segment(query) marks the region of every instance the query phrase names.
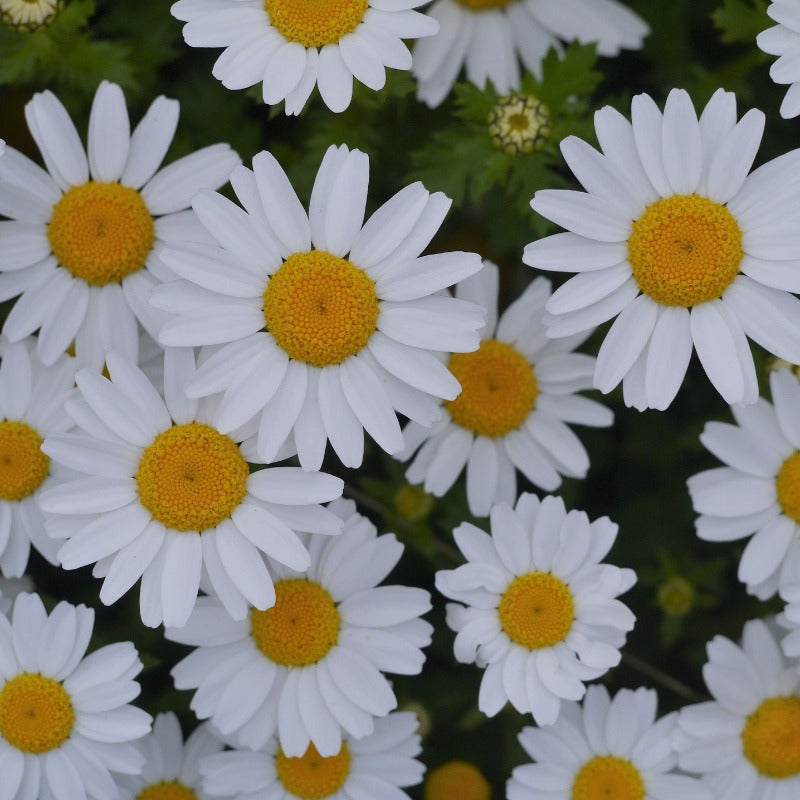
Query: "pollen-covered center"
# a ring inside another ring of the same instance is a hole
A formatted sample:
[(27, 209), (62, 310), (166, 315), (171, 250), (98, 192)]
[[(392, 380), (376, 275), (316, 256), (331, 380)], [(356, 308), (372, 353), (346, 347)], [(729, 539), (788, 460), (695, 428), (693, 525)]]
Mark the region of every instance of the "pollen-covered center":
[(143, 789), (136, 797), (136, 800), (198, 800), (197, 794), (192, 790), (176, 780), (171, 780), (152, 784)]
[(787, 516), (800, 523), (800, 452), (795, 452), (784, 461), (776, 477), (776, 488), (779, 505)]
[(512, 641), (528, 649), (534, 649), (550, 647), (564, 640), (571, 628), (574, 620), (574, 605), (572, 595), (566, 583), (549, 573), (535, 571), (516, 577), (507, 587), (500, 600), (498, 614), (502, 628)]
[(249, 468), (237, 445), (229, 438), (208, 425), (194, 422), (175, 426), (160, 433), (144, 451), (139, 463), (136, 478), (140, 502), (156, 520), (177, 531), (202, 531), (214, 527), (227, 518), (245, 497)]
[(351, 757), (347, 745), (344, 741), (337, 755), (326, 757), (320, 755), (312, 742), (302, 757), (287, 757), (281, 748), (276, 755), (275, 766), (278, 777), (286, 790), (293, 796), (307, 800), (320, 800), (336, 793), (345, 783), (350, 771)]
[(491, 788), (487, 780), (481, 772), (474, 764), (459, 760), (453, 760), (446, 763), (429, 772), (425, 782), (423, 794), (425, 800), (489, 800), (491, 793)]
[(0, 691), (0, 735), (15, 748), (27, 753), (40, 754), (58, 747), (70, 736), (75, 720), (75, 716), (70, 697), (60, 682), (37, 673), (22, 673), (8, 681)]
[(335, 44), (345, 35), (352, 32), (361, 22), (368, 7), (368, 0), (265, 0), (264, 6), (271, 23), (287, 41), (299, 43), (305, 47), (321, 47), (327, 44)]
[(457, 353), (452, 355), (449, 362), (449, 369), (462, 386), (462, 391), (455, 400), (445, 402), (445, 406), (456, 423), (478, 435), (493, 437), (502, 436), (520, 427), (534, 407), (538, 393), (538, 387), (533, 367), (512, 345), (493, 339), (482, 341), (478, 350), (470, 353)]
[(61, 265), (76, 277), (82, 279), (92, 286), (100, 286), (119, 281), (142, 268), (152, 248), (155, 236), (153, 219), (139, 192), (115, 182), (107, 183), (92, 181), (70, 188), (54, 206), (47, 232), (52, 250)]
[(263, 310), (267, 329), (290, 357), (318, 367), (322, 367), (340, 363), (363, 349), (376, 329), (379, 307), (374, 282), (365, 272), (348, 261), (324, 251), (313, 250), (307, 253), (296, 253), (290, 256), (270, 279), (264, 294)]
[(800, 695), (766, 698), (747, 719), (742, 732), (743, 752), (760, 774), (777, 779), (784, 779), (800, 774)]
[(666, 197), (651, 204), (634, 223), (628, 242), (628, 256), (634, 277), (642, 291), (657, 302), (666, 305), (690, 307), (719, 298), (738, 273), (743, 254), (742, 245), (742, 232), (735, 218), (725, 206), (695, 194)]
[(50, 458), (40, 450), (43, 440), (36, 430), (24, 422), (18, 421), (2, 421), (0, 425), (0, 499), (8, 501), (19, 501), (35, 492), (48, 475)]
[(322, 659), (338, 642), (340, 623), (340, 615), (329, 592), (318, 583), (299, 578), (279, 581), (275, 586), (276, 601), (273, 607), (264, 611), (253, 609), (251, 613), (251, 634), (259, 650), (273, 662), (286, 666), (300, 667), (310, 665)]
[(646, 793), (644, 783), (639, 770), (627, 759), (609, 755), (594, 757), (583, 765), (576, 775), (572, 789), (571, 800), (644, 800)]

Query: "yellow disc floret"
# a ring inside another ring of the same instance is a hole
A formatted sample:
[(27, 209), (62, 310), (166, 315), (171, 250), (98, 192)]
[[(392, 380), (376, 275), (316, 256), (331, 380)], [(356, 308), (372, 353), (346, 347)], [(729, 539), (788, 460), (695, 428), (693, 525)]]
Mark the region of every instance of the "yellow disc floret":
[(566, 583), (549, 573), (534, 571), (515, 578), (504, 591), (498, 607), (498, 614), (502, 628), (512, 641), (528, 649), (534, 649), (550, 647), (564, 640), (571, 628), (574, 620), (574, 605), (572, 595)]
[(334, 794), (344, 785), (350, 771), (351, 758), (347, 744), (343, 742), (339, 752), (335, 755), (327, 757), (321, 756), (314, 745), (310, 744), (304, 755), (299, 757), (287, 757), (280, 748), (276, 756), (275, 766), (278, 777), (286, 790), (293, 796), (307, 800), (321, 800)]
[(361, 22), (368, 7), (368, 0), (265, 0), (265, 8), (271, 23), (287, 41), (299, 43), (305, 47), (322, 47), (327, 44), (335, 44), (345, 35), (352, 32)]
[(548, 107), (534, 96), (524, 93), (515, 92), (500, 98), (488, 115), (489, 136), (493, 144), (508, 155), (527, 154), (541, 149), (550, 134), (550, 119)]
[(47, 232), (52, 250), (59, 262), (73, 275), (93, 286), (100, 286), (119, 281), (142, 268), (152, 248), (155, 236), (153, 219), (139, 192), (120, 183), (90, 182), (70, 188), (54, 206)]
[(776, 779), (784, 779), (800, 774), (800, 695), (767, 698), (748, 718), (742, 732), (742, 741), (744, 754), (760, 774)]
[(502, 436), (520, 427), (534, 407), (538, 393), (538, 387), (533, 367), (513, 346), (497, 340), (492, 339), (481, 342), (479, 350), (473, 352), (452, 354), (448, 367), (462, 386), (461, 394), (454, 400), (445, 402), (445, 406), (456, 423), (478, 435), (493, 437)]
[(148, 786), (137, 795), (135, 800), (198, 800), (197, 794), (194, 791), (177, 781), (172, 780), (170, 781), (164, 781)]
[(482, 773), (474, 764), (459, 760), (454, 760), (445, 763), (429, 772), (425, 781), (423, 795), (424, 800), (489, 800), (491, 795), (491, 788), (487, 780)]
[(628, 256), (634, 277), (642, 291), (657, 302), (666, 305), (690, 307), (719, 298), (738, 273), (743, 254), (742, 233), (737, 221), (725, 206), (697, 194), (666, 197), (651, 204), (635, 222), (628, 243)]
[(24, 422), (18, 421), (0, 421), (0, 499), (8, 501), (19, 501), (35, 492), (48, 475), (50, 458), (40, 450), (43, 440), (36, 430)]
[(784, 513), (800, 524), (800, 452), (795, 452), (784, 461), (776, 477), (776, 488), (778, 501)]
[(644, 800), (646, 793), (644, 783), (639, 770), (627, 759), (609, 755), (594, 757), (583, 765), (576, 775), (572, 789), (571, 800)]
[(290, 357), (318, 367), (322, 367), (340, 363), (363, 349), (376, 329), (379, 307), (374, 282), (365, 272), (348, 261), (325, 252), (316, 250), (308, 253), (295, 253), (288, 258), (271, 278), (265, 290), (263, 308), (267, 329)]
[(70, 736), (75, 720), (75, 716), (70, 697), (60, 682), (40, 674), (22, 673), (8, 681), (0, 691), (0, 735), (12, 746), (26, 753), (40, 754), (58, 747)]
[(273, 607), (264, 611), (253, 609), (251, 613), (251, 634), (259, 650), (273, 662), (289, 667), (308, 666), (322, 659), (338, 642), (340, 623), (340, 615), (329, 592), (319, 584), (305, 579), (287, 579), (275, 583), (276, 602)]
[(194, 422), (175, 426), (160, 433), (144, 451), (139, 463), (136, 478), (140, 502), (156, 520), (177, 531), (202, 531), (214, 527), (227, 518), (245, 497), (249, 468), (237, 445), (229, 438), (208, 425)]

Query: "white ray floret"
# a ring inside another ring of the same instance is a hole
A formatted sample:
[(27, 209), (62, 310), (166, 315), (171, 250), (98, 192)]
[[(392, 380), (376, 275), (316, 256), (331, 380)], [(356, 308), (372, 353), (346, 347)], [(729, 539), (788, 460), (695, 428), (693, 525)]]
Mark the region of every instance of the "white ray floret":
[(784, 118), (792, 118), (800, 114), (800, 68), (797, 64), (796, 54), (800, 46), (800, 6), (796, 0), (772, 0), (767, 9), (767, 14), (778, 24), (760, 33), (756, 38), (757, 45), (764, 52), (778, 56), (777, 60), (770, 68), (770, 76), (776, 84), (790, 84), (780, 107), (780, 115)]

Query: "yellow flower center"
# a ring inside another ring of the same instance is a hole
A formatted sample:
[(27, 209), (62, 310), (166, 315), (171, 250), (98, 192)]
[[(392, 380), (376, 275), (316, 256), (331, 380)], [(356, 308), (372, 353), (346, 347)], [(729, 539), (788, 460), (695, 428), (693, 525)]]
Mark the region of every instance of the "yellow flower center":
[(425, 781), (423, 795), (424, 800), (489, 800), (491, 793), (491, 789), (487, 780), (481, 772), (475, 765), (465, 761), (453, 760), (446, 763), (429, 772)]
[(277, 775), (284, 787), (290, 794), (305, 800), (320, 800), (334, 794), (344, 785), (350, 770), (351, 758), (347, 744), (343, 742), (338, 754), (328, 757), (322, 757), (313, 744), (310, 744), (304, 755), (299, 757), (287, 757), (279, 748), (275, 764)]
[(614, 756), (596, 756), (582, 766), (575, 778), (572, 789), (571, 800), (644, 800), (646, 795), (645, 788), (640, 772), (629, 760)]
[(550, 573), (534, 571), (515, 578), (506, 589), (501, 598), (498, 609), (499, 619), (504, 630), (511, 640), (528, 649), (551, 647), (566, 637), (574, 621), (574, 605), (572, 595), (567, 585)]
[(800, 452), (795, 452), (784, 461), (776, 477), (776, 486), (778, 501), (784, 513), (795, 521), (800, 523)]
[(40, 754), (58, 747), (70, 736), (75, 720), (75, 716), (70, 697), (59, 681), (38, 674), (22, 673), (7, 682), (0, 691), (0, 735), (16, 749), (29, 753)]
[(455, 400), (444, 403), (455, 423), (479, 435), (494, 437), (503, 436), (519, 427), (534, 408), (538, 394), (538, 387), (533, 367), (513, 346), (497, 340), (492, 339), (481, 342), (479, 350), (468, 353), (457, 353), (452, 355), (448, 365), (451, 372), (463, 387), (460, 394)]
[(659, 606), (667, 615), (676, 617), (685, 616), (693, 609), (696, 598), (696, 593), (692, 584), (683, 577), (675, 575), (668, 578), (661, 583), (657, 592), (657, 602)]
[(0, 499), (8, 501), (19, 501), (35, 492), (48, 475), (50, 458), (40, 450), (43, 440), (37, 431), (24, 422), (18, 421), (0, 421)]
[(368, 7), (368, 0), (265, 0), (265, 8), (271, 23), (285, 39), (291, 42), (298, 42), (305, 47), (321, 47), (327, 44), (335, 44), (345, 35), (352, 32), (361, 22)]
[(197, 795), (195, 792), (177, 781), (163, 781), (149, 786), (144, 789), (136, 796), (136, 800), (198, 800)]
[(736, 277), (743, 255), (741, 230), (736, 220), (726, 207), (696, 194), (673, 196), (659, 200), (648, 206), (640, 218), (635, 221), (628, 242), (628, 255), (634, 277), (642, 291), (660, 304), (689, 307), (718, 298)]
[(75, 276), (94, 286), (100, 286), (119, 281), (142, 268), (153, 245), (155, 234), (153, 219), (140, 194), (135, 190), (117, 183), (90, 182), (70, 188), (54, 206), (47, 232), (52, 250), (60, 263)]
[(505, 7), (516, 0), (455, 0), (461, 5), (473, 11), (480, 11)]
[(548, 108), (535, 97), (527, 94), (515, 92), (500, 98), (489, 114), (488, 119), (490, 139), (495, 146), (509, 155), (526, 154), (541, 149), (550, 133), (550, 120)]
[(363, 349), (376, 329), (379, 307), (374, 283), (365, 272), (348, 261), (324, 251), (315, 250), (308, 253), (295, 253), (288, 258), (268, 282), (264, 295), (263, 310), (267, 329), (291, 358), (321, 367), (340, 363)]
[(251, 634), (259, 650), (273, 662), (289, 667), (304, 667), (318, 662), (337, 644), (340, 626), (340, 615), (329, 592), (319, 584), (301, 578), (281, 580), (275, 584), (276, 601), (273, 607), (264, 611), (253, 609), (251, 613)]
[(426, 518), (432, 510), (435, 502), (434, 497), (425, 491), (421, 486), (404, 483), (398, 488), (393, 497), (393, 508), (403, 518), (410, 521), (418, 521)]
[(157, 435), (151, 444), (145, 449), (138, 466), (136, 478), (140, 502), (156, 520), (177, 531), (202, 531), (214, 527), (227, 518), (245, 497), (249, 468), (237, 445), (230, 439), (209, 426), (198, 422), (174, 426)]
[(800, 774), (800, 695), (768, 698), (748, 717), (742, 732), (743, 749), (746, 756), (760, 774), (777, 779), (784, 779)]

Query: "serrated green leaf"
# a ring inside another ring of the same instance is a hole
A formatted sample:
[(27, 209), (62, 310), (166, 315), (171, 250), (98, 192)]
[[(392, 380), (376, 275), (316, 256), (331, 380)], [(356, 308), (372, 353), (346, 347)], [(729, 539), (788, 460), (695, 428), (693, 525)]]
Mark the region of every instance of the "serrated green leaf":
[(766, 14), (768, 4), (767, 0), (724, 0), (723, 5), (712, 13), (712, 18), (716, 27), (721, 31), (721, 40), (726, 43), (743, 42), (753, 45), (756, 35), (774, 23)]

